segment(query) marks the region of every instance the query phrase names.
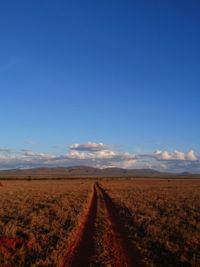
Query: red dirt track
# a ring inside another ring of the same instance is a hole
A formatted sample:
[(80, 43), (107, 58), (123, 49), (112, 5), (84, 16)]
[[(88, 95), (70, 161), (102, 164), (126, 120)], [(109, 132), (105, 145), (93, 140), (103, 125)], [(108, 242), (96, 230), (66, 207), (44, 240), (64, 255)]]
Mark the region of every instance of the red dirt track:
[(92, 193), (89, 199), (87, 207), (85, 209), (82, 214), (80, 223), (78, 227), (72, 234), (72, 239), (68, 248), (66, 252), (63, 260), (60, 265), (60, 267), (81, 266), (88, 266), (88, 259), (93, 253), (93, 237), (92, 239), (94, 232), (94, 223), (96, 215), (97, 203), (97, 196), (96, 187), (94, 184), (93, 187)]
[[(140, 267), (144, 266), (138, 251), (128, 240), (118, 217), (116, 208), (112, 200), (109, 196), (99, 184), (95, 183), (92, 188), (91, 196), (89, 197), (87, 206), (83, 211), (77, 227), (72, 234), (69, 245), (64, 256), (63, 260), (59, 265), (59, 267), (68, 267), (101, 266), (131, 267)], [(97, 219), (104, 222), (104, 229), (103, 236), (101, 236), (103, 249), (109, 256), (110, 261), (106, 265), (91, 263), (91, 259), (95, 254), (95, 248), (96, 246), (94, 236), (98, 228), (95, 228), (95, 223)]]

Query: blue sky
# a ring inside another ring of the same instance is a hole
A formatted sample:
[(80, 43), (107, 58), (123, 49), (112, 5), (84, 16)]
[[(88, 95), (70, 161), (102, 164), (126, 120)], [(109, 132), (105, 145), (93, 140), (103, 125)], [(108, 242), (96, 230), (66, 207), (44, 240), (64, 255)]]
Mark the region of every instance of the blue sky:
[[(199, 122), (200, 108), (199, 104), (200, 94), (200, 32), (199, 1), (101, 1), (56, 1), (49, 0), (19, 1), (7, 1), (0, 3), (0, 148), (2, 152), (0, 159), (0, 168), (7, 167), (5, 161), (25, 156), (22, 151), (27, 150), (37, 154), (60, 155), (70, 154), (70, 147), (74, 144), (102, 143), (107, 145), (107, 149), (121, 155), (127, 152), (133, 155), (154, 155), (155, 151), (167, 151), (172, 156), (161, 162), (161, 157), (153, 166), (148, 156), (145, 160), (145, 166), (160, 168), (167, 164), (167, 169), (178, 170), (179, 163), (184, 163), (183, 169), (194, 170), (194, 160), (189, 162), (173, 155), (175, 150), (185, 154), (194, 150), (197, 161), (200, 153), (200, 126)], [(141, 159), (136, 165), (134, 160), (132, 167), (143, 167)], [(83, 162), (62, 162), (64, 166)], [(18, 162), (12, 164), (8, 167), (18, 167)], [(5, 151), (6, 149), (10, 151), (8, 156)], [(184, 166), (191, 163), (190, 167)]]

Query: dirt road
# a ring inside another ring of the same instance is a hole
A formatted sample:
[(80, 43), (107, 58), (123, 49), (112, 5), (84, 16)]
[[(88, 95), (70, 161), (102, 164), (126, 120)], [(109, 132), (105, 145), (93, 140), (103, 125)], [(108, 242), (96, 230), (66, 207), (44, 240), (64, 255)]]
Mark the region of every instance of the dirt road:
[(120, 222), (116, 208), (112, 200), (102, 187), (97, 182), (92, 186), (92, 191), (86, 207), (82, 213), (78, 226), (72, 234), (70, 244), (67, 249), (64, 257), (62, 261), (59, 265), (59, 267), (74, 267), (95, 266), (136, 267), (140, 267), (144, 266), (140, 259), (140, 255), (137, 249), (130, 243)]

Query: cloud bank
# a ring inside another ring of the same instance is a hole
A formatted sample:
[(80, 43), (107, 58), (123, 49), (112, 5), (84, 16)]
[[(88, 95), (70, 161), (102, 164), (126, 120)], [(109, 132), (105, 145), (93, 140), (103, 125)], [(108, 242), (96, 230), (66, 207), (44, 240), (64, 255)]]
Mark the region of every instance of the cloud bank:
[(190, 151), (186, 153), (179, 151), (175, 150), (175, 151), (171, 153), (167, 151), (163, 151), (157, 150), (154, 154), (156, 155), (154, 156), (158, 158), (156, 159), (167, 161), (172, 160), (189, 161), (195, 161), (197, 160), (197, 156), (195, 154), (194, 150), (190, 150)]
[(146, 154), (134, 154), (127, 152), (123, 152), (115, 149), (110, 145), (102, 143), (89, 142), (84, 144), (74, 144), (70, 145), (66, 153), (58, 155), (45, 153), (40, 153), (29, 150), (21, 149), (20, 151), (16, 151), (6, 148), (0, 148), (0, 169), (26, 168), (43, 167), (51, 167), (64, 166), (64, 167), (80, 165), (91, 166), (101, 168), (111, 167), (130, 168), (151, 168), (162, 171), (181, 172), (185, 171), (194, 172), (200, 172), (200, 159), (192, 149), (187, 152), (184, 152), (176, 150), (174, 152), (158, 150), (152, 153)]

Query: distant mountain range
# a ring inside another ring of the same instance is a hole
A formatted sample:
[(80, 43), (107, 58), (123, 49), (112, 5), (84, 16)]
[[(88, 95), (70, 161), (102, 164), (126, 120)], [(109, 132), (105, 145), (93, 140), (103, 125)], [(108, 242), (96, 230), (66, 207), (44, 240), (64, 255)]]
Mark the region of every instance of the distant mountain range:
[(85, 166), (76, 166), (72, 167), (68, 167), (44, 168), (24, 169), (20, 169), (4, 170), (0, 171), (0, 179), (46, 179), (50, 179), (81, 178), (106, 178), (106, 177), (110, 178), (114, 177), (118, 178), (122, 177), (145, 178), (171, 178), (175, 177), (179, 178), (200, 178), (200, 175), (196, 174), (192, 174), (187, 172), (177, 174), (171, 173), (165, 173), (161, 172), (151, 169), (133, 169), (111, 168), (107, 168), (101, 169)]

